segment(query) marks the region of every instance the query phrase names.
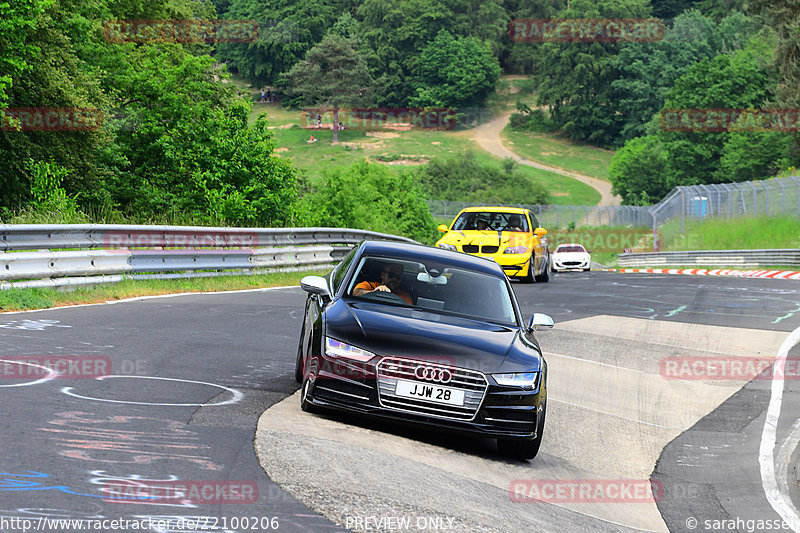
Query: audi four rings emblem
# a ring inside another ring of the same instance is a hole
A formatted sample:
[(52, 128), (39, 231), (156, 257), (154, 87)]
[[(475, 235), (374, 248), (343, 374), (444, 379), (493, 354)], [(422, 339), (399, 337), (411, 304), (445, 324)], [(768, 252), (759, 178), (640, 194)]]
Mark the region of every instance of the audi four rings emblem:
[(444, 384), (449, 383), (452, 379), (452, 374), (449, 369), (427, 366), (416, 366), (414, 370), (414, 374), (418, 379), (422, 380), (438, 382)]

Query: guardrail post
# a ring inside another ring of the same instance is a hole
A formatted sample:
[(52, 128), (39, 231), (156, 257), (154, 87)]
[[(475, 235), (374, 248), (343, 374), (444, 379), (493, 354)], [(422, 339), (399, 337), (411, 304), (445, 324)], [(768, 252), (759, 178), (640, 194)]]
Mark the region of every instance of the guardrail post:
[(655, 211), (651, 212), (652, 219), (653, 243), (653, 252), (658, 251), (657, 248), (658, 233), (657, 230), (657, 216)]
[(751, 182), (746, 182), (746, 183), (751, 189), (753, 193), (753, 217), (758, 216), (757, 197), (757, 191), (753, 183)]
[(686, 203), (685, 198), (685, 190), (682, 186), (680, 189), (681, 201), (681, 233), (685, 232)]
[(791, 177), (790, 177), (797, 187), (798, 205), (798, 215), (800, 215), (800, 182), (797, 177), (793, 176)]

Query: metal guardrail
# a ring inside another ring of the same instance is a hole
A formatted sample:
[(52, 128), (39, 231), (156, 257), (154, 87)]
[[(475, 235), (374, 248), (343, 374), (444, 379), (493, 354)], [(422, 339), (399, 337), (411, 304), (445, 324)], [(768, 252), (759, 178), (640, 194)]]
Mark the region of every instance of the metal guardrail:
[(637, 253), (629, 253), (619, 254), (617, 262), (620, 267), (688, 266), (712, 266), (741, 267), (748, 268), (753, 267), (783, 265), (800, 267), (800, 249), (779, 249), (765, 250), (728, 250), (706, 251), (688, 251)]
[(157, 279), (245, 274), (274, 269), (300, 270), (331, 265), (341, 259), (353, 245), (363, 240), (386, 240), (415, 243), (409, 238), (363, 230), (328, 228), (213, 228), (186, 226), (88, 225), (0, 225), (0, 289), (81, 285), (117, 282), (124, 278), (143, 279)]

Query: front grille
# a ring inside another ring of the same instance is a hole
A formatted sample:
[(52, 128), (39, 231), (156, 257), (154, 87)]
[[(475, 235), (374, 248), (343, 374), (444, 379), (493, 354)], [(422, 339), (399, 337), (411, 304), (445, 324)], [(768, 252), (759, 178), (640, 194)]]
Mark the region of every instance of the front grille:
[[(378, 395), (381, 406), (388, 408), (424, 415), (461, 420), (473, 420), (484, 398), (488, 384), (483, 374), (477, 371), (422, 361), (386, 357), (377, 364)], [(450, 370), (453, 380), (441, 386), (464, 391), (464, 402), (463, 406), (443, 404), (428, 400), (403, 397), (396, 394), (398, 379), (410, 381), (424, 385), (438, 385), (430, 381), (419, 380), (415, 375), (415, 367), (421, 366)]]
[(487, 245), (482, 247), (482, 253), (488, 254), (492, 254), (497, 253), (497, 252), (499, 248), (498, 246)]
[(479, 251), (479, 246), (477, 245), (463, 245), (462, 248), (463, 252), (468, 253), (478, 253)]

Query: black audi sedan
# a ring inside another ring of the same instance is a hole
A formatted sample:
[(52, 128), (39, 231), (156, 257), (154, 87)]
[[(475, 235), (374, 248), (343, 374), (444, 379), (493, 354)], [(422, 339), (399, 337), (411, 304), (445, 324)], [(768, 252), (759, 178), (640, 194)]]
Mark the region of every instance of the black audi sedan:
[(301, 408), (310, 412), (323, 408), (352, 412), (454, 432), (464, 432), (497, 439), (500, 453), (518, 459), (531, 459), (537, 455), (543, 435), (546, 410), (547, 366), (533, 332), (538, 327), (553, 327), (552, 318), (536, 312), (526, 327), (509, 280), (498, 263), (466, 254), (419, 245), (366, 241), (355, 247), (327, 277), (306, 276), (300, 285), (308, 294), (298, 350), (295, 377), (301, 386)]

